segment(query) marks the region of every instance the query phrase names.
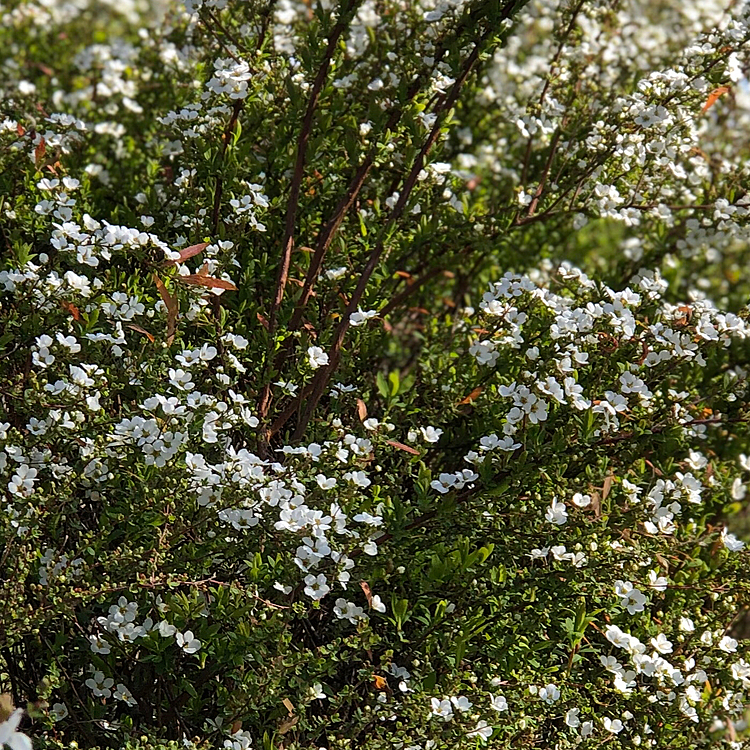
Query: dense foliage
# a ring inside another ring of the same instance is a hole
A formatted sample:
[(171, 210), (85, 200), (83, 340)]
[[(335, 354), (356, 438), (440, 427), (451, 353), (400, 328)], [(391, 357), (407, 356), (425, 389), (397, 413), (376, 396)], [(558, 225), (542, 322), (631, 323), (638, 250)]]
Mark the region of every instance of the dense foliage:
[(455, 750), (461, 748), (744, 747), (750, 672), (750, 562), (738, 523), (750, 477), (750, 283), (749, 6), (740, 0), (437, 0), (162, 0), (8, 0), (0, 10), (0, 689), (0, 746), (62, 747)]

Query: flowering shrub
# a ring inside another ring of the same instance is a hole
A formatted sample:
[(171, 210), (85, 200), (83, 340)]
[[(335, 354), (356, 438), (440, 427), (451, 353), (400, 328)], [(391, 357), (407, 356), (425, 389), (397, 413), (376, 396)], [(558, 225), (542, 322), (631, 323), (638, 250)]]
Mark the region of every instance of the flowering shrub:
[(750, 8), (746, 3), (579, 0), (264, 2), (173, 0), (10, 0), (0, 11), (0, 246), (0, 487), (0, 693), (0, 742), (15, 748), (77, 746), (378, 749), (649, 747), (744, 746), (750, 674), (747, 619), (750, 567), (738, 520), (750, 475), (750, 309), (749, 84)]

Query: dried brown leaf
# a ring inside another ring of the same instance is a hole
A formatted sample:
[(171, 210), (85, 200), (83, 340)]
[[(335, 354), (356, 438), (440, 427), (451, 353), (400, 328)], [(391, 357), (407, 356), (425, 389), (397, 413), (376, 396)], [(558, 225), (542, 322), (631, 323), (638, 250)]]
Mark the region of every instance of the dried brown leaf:
[(39, 163), (44, 157), (46, 153), (46, 146), (45, 139), (41, 137), (39, 144), (35, 148), (34, 153), (34, 157), (35, 165), (38, 165)]
[(356, 400), (357, 406), (357, 410), (360, 421), (364, 421), (367, 417), (367, 407), (365, 403), (362, 399), (358, 398)]
[(185, 248), (180, 251), (180, 255), (179, 260), (167, 261), (167, 265), (174, 265), (177, 263), (183, 262), (190, 258), (200, 254), (210, 243), (204, 242)]
[(72, 303), (65, 300), (61, 300), (61, 305), (63, 309), (70, 313), (74, 320), (79, 321), (81, 320), (81, 314), (79, 309)]
[(398, 441), (392, 440), (387, 440), (387, 444), (400, 450), (402, 450), (412, 455), (416, 455), (417, 456), (421, 455), (418, 451), (413, 448)]
[(369, 584), (365, 581), (360, 581), (359, 585), (363, 591), (370, 607), (372, 607), (373, 600), (373, 596)]
[(176, 276), (175, 278), (179, 281), (190, 285), (236, 291), (237, 287), (232, 283), (223, 279), (219, 279), (198, 273), (184, 276)]
[(726, 86), (720, 86), (712, 91), (709, 96), (701, 110), (701, 113), (705, 113), (709, 109), (716, 103), (721, 96), (730, 91), (730, 88)]
[(458, 402), (458, 405), (463, 405), (472, 403), (483, 391), (483, 386), (477, 386), (464, 398)]
[(6, 721), (14, 711), (14, 703), (11, 694), (7, 693), (0, 694), (0, 724)]
[(143, 328), (137, 325), (133, 324), (128, 324), (128, 328), (143, 334), (148, 338), (151, 343), (154, 343), (155, 337), (149, 332)]
[(282, 722), (278, 729), (278, 733), (283, 735), (294, 727), (299, 721), (299, 716), (291, 716)]

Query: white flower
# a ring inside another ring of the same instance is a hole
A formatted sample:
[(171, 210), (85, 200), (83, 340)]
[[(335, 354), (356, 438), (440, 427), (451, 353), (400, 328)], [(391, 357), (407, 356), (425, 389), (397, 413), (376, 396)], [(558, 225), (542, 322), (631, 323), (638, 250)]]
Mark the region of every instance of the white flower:
[(91, 652), (104, 655), (109, 654), (111, 649), (109, 643), (100, 636), (96, 635), (89, 636)]
[(421, 433), (424, 440), (429, 443), (437, 443), (443, 433), (442, 429), (431, 426), (421, 427), (419, 429)]
[(451, 696), (451, 702), (456, 709), (462, 712), (465, 712), (471, 709), (472, 703), (464, 696)]
[(739, 501), (744, 499), (746, 495), (747, 490), (743, 482), (741, 477), (737, 477), (733, 482), (731, 489), (731, 495), (734, 500)]
[(745, 543), (737, 539), (733, 534), (729, 533), (726, 527), (722, 530), (721, 538), (725, 548), (732, 552), (736, 552), (744, 549)]
[(69, 714), (68, 707), (63, 703), (54, 703), (50, 711), (51, 718), (56, 722), (60, 721), (66, 718)]
[(441, 719), (446, 722), (453, 720), (453, 711), (450, 700), (446, 699), (441, 700), (433, 697), (431, 700), (431, 714), (436, 717)]
[(316, 369), (329, 363), (329, 359), (328, 354), (324, 352), (322, 348), (316, 346), (312, 346), (307, 349), (308, 360), (312, 369)]
[(105, 678), (104, 674), (100, 671), (95, 671), (93, 676), (85, 681), (85, 685), (91, 689), (95, 697), (102, 697), (107, 698), (111, 697), (111, 689), (114, 684), (114, 679), (107, 677)]
[(650, 587), (658, 591), (665, 591), (668, 585), (668, 578), (661, 576), (659, 576), (657, 572), (653, 570), (649, 572), (649, 583)]
[(332, 477), (333, 478), (328, 478), (321, 474), (317, 474), (316, 477), (316, 481), (319, 487), (324, 490), (332, 489), (336, 484), (336, 479)]
[(738, 646), (738, 641), (730, 636), (723, 636), (718, 644), (718, 648), (728, 653), (732, 653), (736, 651)]
[(470, 738), (478, 738), (482, 743), (486, 743), (493, 733), (493, 727), (489, 726), (486, 721), (480, 720), (472, 731), (467, 732), (466, 736)]
[(316, 682), (309, 689), (309, 694), (311, 695), (312, 699), (323, 700), (327, 699), (327, 697), (323, 690), (321, 682)]
[(623, 723), (618, 719), (611, 719), (608, 717), (604, 717), (602, 720), (605, 729), (610, 732), (616, 734), (622, 731), (623, 727)]
[(580, 709), (576, 708), (571, 708), (573, 709), (568, 710), (565, 716), (565, 722), (567, 726), (573, 728), (577, 728), (581, 724), (579, 717)]
[(135, 699), (130, 691), (124, 684), (120, 683), (117, 686), (114, 692), (114, 698), (125, 702), (131, 706), (138, 705)]
[(560, 690), (553, 684), (547, 684), (547, 685), (539, 689), (538, 695), (541, 700), (549, 704), (556, 702), (560, 697)]
[(631, 582), (617, 580), (615, 586), (615, 592), (621, 599), (622, 606), (626, 608), (631, 615), (640, 612), (644, 611), (647, 599), (641, 591), (633, 587)]
[(568, 519), (566, 506), (563, 502), (559, 501), (555, 498), (553, 498), (550, 505), (545, 514), (546, 521), (556, 525), (562, 525), (566, 523)]
[(656, 651), (662, 655), (670, 653), (673, 651), (673, 644), (667, 639), (665, 635), (660, 633), (656, 637), (652, 638), (650, 642)]
[(504, 712), (508, 710), (508, 704), (506, 698), (502, 695), (490, 695), (491, 702), (490, 704), (490, 708), (495, 711), (500, 712)]
[(348, 270), (346, 266), (338, 267), (333, 269), (329, 269), (325, 271), (325, 275), (327, 279), (332, 280), (336, 280), (340, 278), (345, 275)]
[(177, 632), (175, 635), (176, 643), (188, 654), (192, 654), (197, 652), (201, 647), (201, 641), (195, 638), (192, 631), (188, 630), (183, 633)]
[(173, 636), (177, 632), (177, 628), (173, 625), (169, 623), (165, 620), (161, 620), (158, 624), (156, 628), (161, 636), (166, 638)]
[(335, 603), (334, 609), (334, 613), (338, 619), (345, 619), (353, 624), (357, 624), (360, 619), (367, 619), (367, 615), (364, 614), (363, 608), (358, 606), (352, 602), (348, 602), (342, 598), (338, 598)]
[(315, 600), (320, 600), (330, 591), (330, 587), (327, 584), (327, 580), (325, 575), (321, 573), (317, 577), (311, 574), (307, 575), (304, 580), (305, 584), (304, 594)]
[(357, 327), (363, 325), (368, 320), (378, 315), (376, 310), (363, 311), (360, 306), (357, 311), (350, 314), (349, 321), (351, 326)]
[(574, 505), (581, 508), (589, 506), (591, 502), (591, 496), (587, 494), (575, 493), (571, 499)]
[(22, 709), (15, 709), (7, 719), (0, 724), (0, 749), (6, 745), (13, 750), (32, 750), (32, 744), (30, 739), (26, 734), (16, 731), (23, 715)]
[(224, 741), (223, 747), (229, 750), (252, 750), (252, 737), (248, 731), (239, 730), (231, 735), (230, 738)]

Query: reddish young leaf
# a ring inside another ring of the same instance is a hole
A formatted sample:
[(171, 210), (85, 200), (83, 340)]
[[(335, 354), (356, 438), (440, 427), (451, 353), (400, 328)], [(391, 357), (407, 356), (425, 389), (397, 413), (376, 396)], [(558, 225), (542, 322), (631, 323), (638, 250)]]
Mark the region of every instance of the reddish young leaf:
[(173, 265), (177, 263), (186, 261), (186, 260), (199, 254), (207, 247), (209, 243), (203, 242), (186, 248), (180, 251), (180, 256), (179, 260), (173, 261), (167, 261), (168, 265)]
[(203, 275), (199, 273), (185, 276), (176, 276), (175, 279), (181, 282), (192, 285), (210, 288), (216, 288), (228, 290), (237, 290), (237, 287), (232, 283), (225, 280)]
[(63, 309), (70, 313), (74, 320), (79, 321), (81, 320), (81, 314), (78, 308), (73, 304), (65, 300), (61, 300), (61, 305)]
[(258, 320), (261, 324), (266, 330), (269, 330), (269, 323), (268, 319), (258, 312), (256, 312), (256, 316)]
[(41, 63), (35, 63), (35, 67), (36, 67), (49, 77), (54, 76), (54, 71), (48, 66)]
[(34, 154), (34, 159), (36, 166), (42, 160), (46, 152), (46, 144), (44, 138), (41, 138), (39, 144), (35, 147)]
[(483, 391), (483, 386), (478, 386), (472, 390), (469, 395), (468, 395), (460, 401), (459, 400), (458, 405), (462, 405), (469, 404), (475, 400)]
[(421, 455), (417, 450), (398, 441), (388, 440), (387, 444), (400, 450), (402, 450), (412, 455), (416, 455), (417, 456)]
[(379, 675), (373, 675), (373, 681), (374, 685), (377, 690), (381, 691), (385, 689), (387, 685), (386, 679)]
[(146, 330), (139, 326), (129, 323), (127, 327), (138, 332), (144, 334), (148, 338), (151, 343), (154, 343), (155, 337), (150, 333)]
[(709, 96), (701, 110), (701, 113), (704, 113), (714, 105), (722, 95), (729, 92), (730, 88), (726, 86), (720, 86), (712, 91)]

